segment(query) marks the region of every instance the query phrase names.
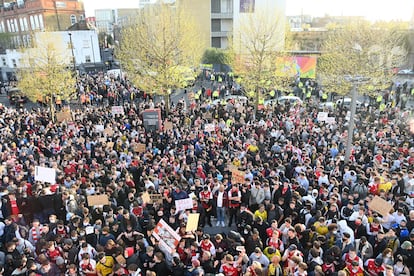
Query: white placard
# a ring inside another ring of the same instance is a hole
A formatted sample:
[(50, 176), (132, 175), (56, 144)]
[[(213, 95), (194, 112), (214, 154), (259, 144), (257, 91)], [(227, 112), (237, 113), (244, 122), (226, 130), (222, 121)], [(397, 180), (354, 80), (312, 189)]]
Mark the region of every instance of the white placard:
[(192, 209), (193, 207), (193, 199), (191, 198), (185, 198), (187, 199), (177, 200), (175, 201), (176, 209), (177, 212), (180, 211), (188, 209)]
[(103, 132), (105, 128), (104, 129), (104, 125), (95, 125), (95, 131), (99, 132)]
[(317, 118), (318, 122), (322, 122), (326, 120), (327, 117), (328, 119), (328, 112), (319, 112), (317, 116)]
[(207, 132), (211, 132), (215, 131), (215, 125), (213, 124), (205, 124), (204, 130)]
[(336, 122), (335, 117), (327, 117), (325, 120), (326, 123), (329, 124), (335, 124)]
[(115, 115), (122, 115), (124, 114), (124, 110), (122, 106), (112, 106), (112, 114)]
[(48, 183), (53, 184), (57, 183), (56, 182), (56, 170), (52, 168), (40, 167), (42, 166), (36, 166), (35, 169), (35, 181), (39, 181)]

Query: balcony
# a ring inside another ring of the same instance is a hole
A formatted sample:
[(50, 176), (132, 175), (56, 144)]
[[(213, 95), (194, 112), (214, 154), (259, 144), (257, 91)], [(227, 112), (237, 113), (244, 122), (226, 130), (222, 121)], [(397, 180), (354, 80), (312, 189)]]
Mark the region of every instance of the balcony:
[(233, 19), (233, 13), (211, 13), (211, 19)]
[(227, 36), (231, 35), (231, 31), (212, 31), (211, 33), (211, 37), (229, 37)]

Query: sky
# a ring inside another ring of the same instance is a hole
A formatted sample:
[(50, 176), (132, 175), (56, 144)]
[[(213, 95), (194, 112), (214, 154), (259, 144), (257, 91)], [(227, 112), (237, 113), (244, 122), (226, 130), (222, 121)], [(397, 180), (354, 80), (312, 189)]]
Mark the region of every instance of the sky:
[[(335, 16), (339, 15), (350, 16), (364, 16), (370, 20), (401, 20), (408, 21), (413, 17), (414, 9), (414, 0), (286, 0), (286, 15), (293, 15), (308, 14), (314, 16), (323, 16), (327, 14)], [(122, 8), (137, 8), (139, 5), (139, 0), (83, 0), (87, 17), (94, 16), (94, 10), (97, 9)]]
[(414, 0), (286, 0), (286, 15), (293, 15), (308, 14), (314, 16), (323, 16), (327, 14), (335, 16), (339, 15), (350, 16), (364, 16), (368, 19), (373, 21), (380, 20), (399, 20), (408, 21), (413, 17), (414, 9)]

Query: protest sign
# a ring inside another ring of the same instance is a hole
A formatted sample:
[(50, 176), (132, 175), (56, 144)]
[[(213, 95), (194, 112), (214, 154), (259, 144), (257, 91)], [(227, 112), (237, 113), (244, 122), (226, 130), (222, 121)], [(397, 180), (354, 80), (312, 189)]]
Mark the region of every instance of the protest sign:
[(124, 115), (124, 110), (122, 106), (112, 106), (111, 110), (113, 115)]
[(134, 151), (135, 152), (140, 153), (144, 153), (146, 150), (146, 145), (142, 143), (137, 143), (139, 144), (135, 144), (133, 149)]
[(205, 124), (204, 130), (207, 132), (211, 132), (215, 131), (215, 125), (213, 124)]
[(383, 216), (387, 216), (388, 215), (390, 210), (393, 208), (392, 205), (385, 200), (378, 196), (375, 196), (369, 203), (368, 205), (369, 209), (370, 209), (378, 213)]
[(56, 118), (57, 122), (72, 121), (72, 115), (70, 110), (68, 109), (67, 109), (56, 113)]
[(158, 109), (147, 109), (142, 112), (142, 115), (144, 127), (147, 131), (151, 131), (160, 130), (162, 121), (161, 120), (161, 113), (160, 109), (156, 108)]
[(161, 219), (156, 226), (154, 230), (152, 235), (158, 240), (161, 250), (163, 250), (166, 254), (170, 254), (173, 253), (176, 248), (177, 248), (181, 238), (163, 219)]
[(188, 95), (188, 100), (191, 100), (189, 101), (194, 100), (195, 97), (194, 92), (189, 92)]
[(328, 118), (328, 112), (319, 112), (317, 116), (317, 117), (318, 122), (323, 122), (327, 119), (325, 118)]
[(245, 172), (237, 170), (234, 170), (230, 173), (232, 173), (232, 184), (237, 184), (235, 183), (241, 184), (245, 182)]
[(193, 207), (193, 202), (192, 198), (185, 198), (187, 199), (177, 200), (175, 201), (176, 209), (177, 212), (180, 211), (188, 209), (192, 209)]
[(200, 215), (199, 213), (190, 213), (188, 217), (186, 228), (186, 232), (189, 232), (197, 230), (198, 226), (199, 219)]
[(87, 196), (88, 207), (89, 206), (94, 206), (105, 205), (109, 205), (109, 200), (107, 195), (105, 194), (101, 194), (103, 195), (93, 195)]
[(335, 124), (336, 122), (335, 117), (327, 117), (326, 119), (325, 117), (325, 122), (328, 124)]
[(103, 132), (104, 130), (104, 125), (98, 124), (99, 125), (95, 125), (95, 131), (99, 132)]
[(161, 204), (163, 203), (163, 196), (160, 194), (149, 194), (150, 200), (150, 202), (148, 203), (152, 204), (156, 203)]
[(48, 183), (53, 184), (57, 183), (56, 182), (56, 170), (52, 168), (40, 167), (42, 166), (36, 166), (35, 169), (35, 181), (39, 181)]
[(113, 136), (114, 132), (111, 128), (105, 128), (103, 132), (106, 136)]
[(173, 128), (173, 123), (171, 122), (165, 122), (164, 125), (164, 130), (172, 130)]

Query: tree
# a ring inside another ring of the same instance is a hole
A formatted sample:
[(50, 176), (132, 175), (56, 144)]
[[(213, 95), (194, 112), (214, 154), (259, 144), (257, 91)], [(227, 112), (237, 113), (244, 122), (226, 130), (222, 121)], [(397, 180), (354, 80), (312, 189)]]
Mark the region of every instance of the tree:
[(120, 44), (117, 50), (116, 54), (128, 76), (137, 87), (149, 93), (156, 94), (164, 96), (165, 102), (166, 112), (169, 113), (169, 96), (171, 89), (181, 88), (185, 81), (186, 75), (182, 73), (184, 68), (193, 68), (199, 65), (202, 50), (198, 44), (198, 33), (190, 15), (186, 14), (179, 6), (173, 6), (168, 4), (158, 3), (160, 4), (149, 5), (132, 21), (129, 27), (124, 28), (121, 32)]
[(55, 104), (57, 99), (64, 101), (70, 100), (76, 95), (75, 87), (76, 81), (73, 75), (73, 71), (70, 71), (71, 58), (70, 51), (66, 45), (55, 36), (52, 37), (45, 33), (38, 33), (35, 35), (34, 48), (30, 48), (22, 49), (23, 51), (21, 62), (22, 68), (18, 70), (17, 74), (18, 78), (18, 86), (25, 95), (32, 101), (40, 101), (49, 104), (51, 119), (55, 121)]
[(405, 46), (405, 32), (396, 25), (379, 24), (373, 25), (365, 21), (358, 21), (337, 28), (329, 32), (322, 46), (322, 53), (318, 61), (318, 75), (321, 82), (324, 87), (330, 89), (339, 94), (344, 95), (349, 93), (352, 85), (350, 79), (361, 77), (367, 80), (360, 88), (361, 92), (365, 94), (375, 95), (376, 91), (384, 89), (389, 86), (394, 74), (394, 68), (401, 66), (405, 60), (407, 53)]
[(286, 86), (287, 78), (276, 75), (276, 57), (284, 55), (285, 34), (284, 23), (284, 17), (275, 15), (270, 16), (263, 11), (258, 10), (253, 13), (245, 14), (240, 20), (240, 24), (233, 34), (231, 46), (235, 56), (232, 66), (242, 85), (249, 96), (254, 98), (255, 106), (257, 110), (263, 92), (274, 87)]
[(214, 48), (209, 48), (205, 50), (205, 51), (202, 58), (202, 63), (205, 64), (229, 64), (232, 62), (231, 58), (232, 58), (231, 54), (226, 50)]

